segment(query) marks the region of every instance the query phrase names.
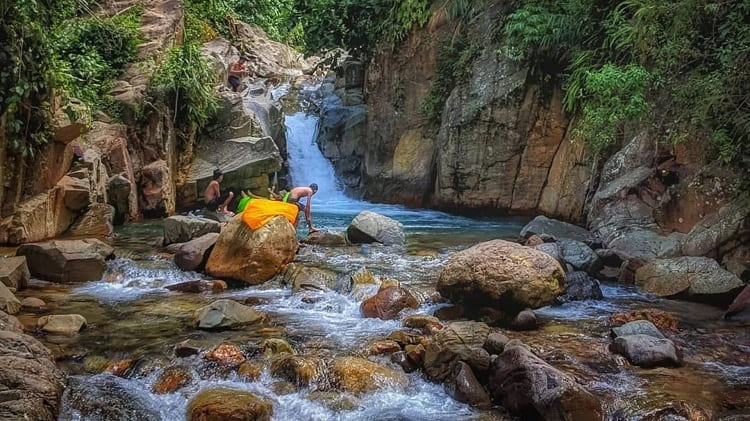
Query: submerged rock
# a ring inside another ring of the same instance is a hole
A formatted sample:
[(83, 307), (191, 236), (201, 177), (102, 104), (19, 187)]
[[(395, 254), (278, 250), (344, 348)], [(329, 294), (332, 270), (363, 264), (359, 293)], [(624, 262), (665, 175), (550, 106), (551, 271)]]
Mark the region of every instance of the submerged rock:
[(272, 402), (246, 391), (221, 387), (202, 391), (189, 402), (187, 410), (187, 421), (221, 421), (225, 420), (242, 421), (270, 421), (273, 411)]
[(206, 280), (196, 280), (192, 281), (188, 281), (170, 285), (163, 287), (168, 290), (186, 293), (200, 293), (204, 292), (213, 291), (217, 288), (214, 281)]
[(426, 349), (424, 359), (424, 368), (427, 375), (431, 378), (437, 380), (443, 380), (449, 375), (454, 362), (460, 360), (470, 360), (474, 349), (482, 348), (489, 334), (489, 327), (482, 322), (452, 322), (442, 330), (436, 333)]
[(208, 233), (182, 244), (176, 252), (174, 258), (175, 263), (182, 271), (192, 271), (201, 270), (204, 266), (219, 236), (219, 233)]
[(30, 279), (30, 274), (25, 256), (19, 256), (17, 257), (0, 257), (0, 282), (9, 288), (13, 288), (16, 290), (20, 290), (26, 288)]
[(705, 257), (679, 257), (677, 258), (656, 260), (637, 269), (635, 276), (635, 282), (643, 287), (645, 292), (665, 297), (682, 296), (689, 299), (727, 305), (745, 285), (738, 277), (720, 267), (718, 263), (713, 259)]
[[(74, 376), (70, 378), (66, 392), (66, 400), (72, 409), (79, 411), (84, 419), (92, 421), (106, 421), (113, 420), (124, 421), (157, 420), (161, 418), (158, 408), (158, 404), (152, 399), (146, 389), (133, 387), (131, 383), (126, 380), (108, 373), (104, 373), (92, 377), (84, 376)], [(70, 416), (63, 415), (60, 419), (75, 419)]]
[(243, 221), (239, 214), (231, 220), (223, 229), (206, 264), (206, 272), (212, 276), (219, 278), (226, 278), (243, 281), (248, 284), (254, 285), (263, 283), (281, 272), (284, 266), (292, 261), (298, 248), (296, 229), (282, 216), (275, 217), (258, 230), (252, 230)]
[(202, 329), (228, 329), (240, 327), (261, 322), (262, 318), (262, 314), (257, 312), (249, 307), (232, 300), (222, 299), (212, 303), (195, 311), (193, 318), (194, 325)]
[(681, 356), (674, 344), (671, 340), (644, 334), (631, 334), (633, 335), (621, 336), (616, 337), (610, 346), (610, 350), (615, 353), (625, 356), (632, 364), (648, 368), (663, 366), (669, 367), (681, 365)]
[(446, 390), (450, 396), (459, 401), (481, 409), (489, 409), (492, 405), (490, 397), (477, 379), (469, 365), (462, 361), (457, 361), (444, 384)]
[(356, 394), (360, 394), (374, 391), (381, 388), (395, 388), (402, 389), (408, 386), (409, 382), (405, 375), (390, 368), (373, 362), (363, 358), (353, 357), (338, 357), (334, 359), (331, 365), (331, 374), (335, 384), (342, 390)]
[(377, 242), (386, 245), (403, 245), (405, 242), (405, 235), (403, 226), (400, 222), (379, 214), (368, 211), (362, 211), (356, 216), (347, 229), (347, 235), (349, 240), (353, 243), (370, 243)]
[(26, 257), (31, 274), (43, 280), (55, 282), (83, 282), (100, 280), (106, 269), (105, 260), (114, 257), (114, 249), (102, 241), (94, 239), (87, 239), (83, 240), (54, 240), (46, 242), (21, 245), (17, 251), (17, 255)]
[(397, 319), (401, 311), (408, 308), (415, 309), (419, 307), (419, 303), (413, 295), (405, 289), (399, 286), (388, 286), (384, 288), (382, 286), (376, 295), (362, 302), (360, 309), (363, 317), (372, 318), (379, 318), (383, 320)]
[(565, 275), (558, 262), (545, 253), (500, 239), (481, 243), (451, 256), (441, 271), (436, 289), (444, 296), (454, 301), (466, 301), (475, 307), (481, 304), (494, 307), (500, 306), (504, 310), (518, 311), (524, 308), (536, 308), (549, 304), (562, 292), (565, 281)]
[(490, 369), (488, 388), (493, 398), (510, 412), (525, 419), (536, 419), (554, 421), (600, 421), (605, 418), (600, 403), (593, 395), (580, 386), (574, 378), (551, 366), (523, 346), (512, 346), (508, 343), (504, 352), (494, 359)]
[(83, 316), (76, 314), (71, 314), (67, 315), (50, 315), (41, 317), (37, 322), (37, 327), (43, 331), (48, 333), (65, 334), (73, 334), (78, 332), (87, 325), (87, 321)]

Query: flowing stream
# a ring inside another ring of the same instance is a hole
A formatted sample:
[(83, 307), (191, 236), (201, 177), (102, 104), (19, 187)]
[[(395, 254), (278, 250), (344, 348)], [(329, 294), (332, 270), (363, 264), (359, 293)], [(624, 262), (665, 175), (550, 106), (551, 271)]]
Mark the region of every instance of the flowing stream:
[[(425, 380), (419, 372), (409, 374), (409, 385), (405, 390), (387, 389), (362, 396), (335, 394), (337, 405), (317, 398), (316, 389), (325, 389), (325, 384), (289, 388), (265, 370), (258, 380), (246, 381), (235, 372), (207, 369), (198, 355), (178, 359), (174, 354), (174, 345), (189, 339), (208, 349), (222, 343), (233, 343), (250, 350), (265, 338), (285, 338), (301, 354), (325, 358), (342, 355), (360, 355), (369, 342), (401, 328), (401, 320), (385, 321), (360, 317), (359, 303), (377, 288), (352, 292), (320, 291), (294, 293), (277, 278), (263, 285), (217, 293), (192, 294), (167, 291), (164, 286), (205, 277), (197, 273), (183, 273), (159, 249), (161, 222), (151, 221), (118, 228), (116, 244), (118, 259), (110, 262), (102, 281), (70, 286), (33, 281), (31, 288), (18, 296), (36, 296), (46, 301), (54, 314), (79, 313), (88, 319), (88, 328), (74, 337), (49, 335), (40, 337), (53, 351), (63, 369), (72, 376), (59, 418), (63, 420), (107, 420), (107, 408), (127, 408), (132, 419), (185, 420), (189, 400), (203, 389), (221, 386), (250, 391), (272, 401), (275, 420), (422, 420), (509, 419), (500, 409), (480, 412), (450, 398), (441, 385)], [(642, 295), (633, 286), (603, 285), (604, 299), (544, 308), (537, 312), (543, 326), (537, 331), (507, 333), (512, 338), (520, 338), (556, 367), (577, 375), (593, 393), (601, 398), (611, 419), (648, 419), (666, 409), (718, 412), (750, 404), (750, 338), (746, 325), (720, 321), (719, 310), (690, 303), (660, 300)], [(331, 167), (314, 142), (318, 119), (300, 112), (286, 116), (291, 177), (296, 185), (318, 184), (320, 189), (311, 202), (315, 225), (327, 229), (343, 229), (360, 210), (369, 209), (402, 221), (408, 234), (406, 249), (370, 245), (336, 248), (303, 247), (296, 262), (345, 274), (365, 266), (378, 276), (397, 279), (422, 299), (430, 295), (444, 260), (453, 252), (481, 241), (497, 238), (516, 239), (525, 219), (479, 220), (453, 216), (439, 212), (372, 204), (345, 197)], [(685, 364), (682, 368), (648, 370), (630, 367), (607, 351), (608, 335), (607, 318), (613, 313), (640, 308), (656, 308), (673, 312), (683, 328), (674, 338), (685, 353)], [(246, 300), (269, 317), (262, 325), (241, 330), (210, 332), (197, 330), (189, 324), (194, 310), (218, 298)], [(188, 365), (194, 378), (187, 386), (166, 395), (150, 391), (157, 377), (167, 367), (174, 364)], [(102, 373), (109, 364), (127, 359), (138, 360), (138, 369), (123, 378)], [(411, 313), (432, 313), (445, 304), (425, 304)], [(39, 315), (24, 312), (18, 319), (31, 327)], [(371, 357), (384, 364), (391, 364), (386, 357)]]

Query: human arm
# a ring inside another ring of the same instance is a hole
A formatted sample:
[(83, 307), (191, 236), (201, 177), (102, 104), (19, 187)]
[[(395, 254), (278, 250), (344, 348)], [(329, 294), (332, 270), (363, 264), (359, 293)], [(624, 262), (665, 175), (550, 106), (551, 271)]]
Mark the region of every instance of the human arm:
[(311, 192), (306, 194), (307, 202), (306, 200), (305, 213), (305, 217), (308, 225), (308, 229), (310, 233), (312, 233), (318, 231), (318, 229), (314, 228), (312, 223), (311, 210), (311, 206), (312, 194)]

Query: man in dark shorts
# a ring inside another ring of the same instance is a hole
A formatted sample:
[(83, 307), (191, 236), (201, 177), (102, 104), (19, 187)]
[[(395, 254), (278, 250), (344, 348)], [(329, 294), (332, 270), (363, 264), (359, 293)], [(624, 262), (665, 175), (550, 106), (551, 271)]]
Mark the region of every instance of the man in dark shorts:
[(249, 74), (246, 63), (246, 58), (243, 56), (241, 56), (238, 61), (232, 64), (229, 70), (229, 75), (228, 80), (234, 92), (237, 92), (242, 83), (241, 84), (241, 79), (245, 76)]
[(204, 193), (204, 200), (206, 208), (210, 211), (222, 213), (230, 216), (234, 216), (234, 213), (226, 209), (234, 195), (232, 191), (221, 194), (219, 185), (223, 179), (223, 172), (219, 169), (215, 169), (213, 173), (213, 178), (207, 187)]
[[(319, 230), (313, 227), (310, 211), (311, 207), (311, 201), (312, 197), (318, 190), (318, 185), (314, 183), (307, 187), (302, 186), (300, 187), (295, 187), (283, 196), (282, 201), (289, 203), (297, 204), (301, 212), (304, 212), (310, 234)], [(305, 204), (300, 203), (300, 199), (304, 197), (307, 199)]]

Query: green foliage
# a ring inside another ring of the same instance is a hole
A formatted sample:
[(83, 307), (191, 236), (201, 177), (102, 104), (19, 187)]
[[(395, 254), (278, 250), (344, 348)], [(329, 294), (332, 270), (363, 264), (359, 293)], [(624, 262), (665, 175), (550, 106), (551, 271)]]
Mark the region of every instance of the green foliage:
[(151, 96), (164, 99), (172, 108), (176, 124), (190, 131), (205, 124), (215, 113), (218, 107), (217, 98), (215, 94), (216, 79), (213, 67), (209, 61), (201, 55), (199, 43), (193, 41), (187, 41), (181, 46), (174, 47), (169, 53), (168, 57), (159, 67), (152, 80), (150, 88)]
[(648, 110), (650, 106), (645, 97), (651, 76), (643, 67), (636, 65), (630, 65), (623, 68), (608, 63), (599, 70), (587, 73), (584, 86), (584, 104), (581, 114), (581, 118), (573, 134), (575, 138), (584, 139), (591, 144), (596, 153), (615, 142), (617, 132), (620, 127), (621, 122), (634, 120), (640, 117)]
[[(636, 118), (630, 111), (643, 109), (640, 97), (662, 99), (659, 107), (652, 108), (649, 118), (656, 127), (668, 133), (691, 131), (699, 135), (704, 132), (716, 144), (716, 153), (728, 162), (750, 150), (750, 74), (747, 70), (750, 54), (750, 0), (731, 1), (724, 0), (522, 0), (519, 8), (509, 16), (503, 29), (504, 53), (513, 59), (527, 60), (540, 66), (563, 69), (566, 110), (580, 114), (578, 133), (600, 147), (611, 141), (611, 130), (622, 122)], [(640, 84), (641, 78), (631, 71), (639, 66), (650, 74), (644, 94), (631, 92), (630, 98), (618, 97), (623, 106), (634, 107), (606, 118), (612, 104), (603, 101), (592, 89), (601, 85), (594, 75), (605, 77), (631, 77)], [(594, 133), (593, 128), (604, 129), (605, 123), (613, 126), (603, 134)], [(612, 70), (616, 68), (621, 70), (619, 76)], [(638, 106), (630, 101), (636, 97)]]

